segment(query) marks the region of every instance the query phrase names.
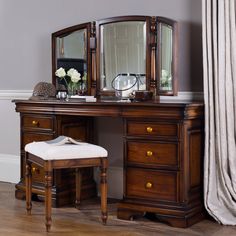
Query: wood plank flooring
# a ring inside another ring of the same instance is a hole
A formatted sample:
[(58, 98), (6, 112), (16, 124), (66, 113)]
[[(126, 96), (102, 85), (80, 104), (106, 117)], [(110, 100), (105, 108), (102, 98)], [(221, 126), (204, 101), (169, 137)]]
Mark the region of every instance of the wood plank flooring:
[(25, 201), (15, 199), (14, 194), (14, 184), (0, 182), (0, 236), (41, 236), (45, 235), (58, 236), (112, 236), (150, 236), (154, 235), (163, 236), (168, 236), (172, 235), (177, 236), (219, 236), (228, 235), (232, 236), (236, 235), (236, 227), (226, 226), (222, 226), (213, 221), (205, 220), (187, 229), (174, 228), (159, 222), (155, 222), (144, 218), (140, 218), (134, 221), (128, 221), (118, 220), (116, 217), (116, 202), (112, 201), (109, 202), (109, 216), (107, 226), (103, 226), (100, 221), (100, 208), (99, 201), (95, 199), (82, 202), (80, 211), (72, 207), (53, 208), (52, 213), (52, 226), (50, 234), (45, 232), (44, 219), (44, 206), (42, 202), (33, 202), (32, 216), (26, 216)]

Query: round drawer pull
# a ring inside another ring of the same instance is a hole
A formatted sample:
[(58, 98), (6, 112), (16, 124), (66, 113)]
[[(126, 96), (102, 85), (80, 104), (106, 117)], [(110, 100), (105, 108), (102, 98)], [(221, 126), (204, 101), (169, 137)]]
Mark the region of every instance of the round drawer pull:
[(147, 182), (145, 186), (146, 186), (147, 189), (151, 189), (153, 186), (154, 185), (150, 182)]
[(32, 173), (39, 173), (39, 169), (35, 167), (32, 167)]
[(151, 157), (153, 154), (153, 152), (151, 151), (147, 151), (146, 153), (147, 157)]
[(33, 126), (39, 126), (39, 121), (37, 121), (33, 120), (32, 123)]
[(153, 130), (153, 128), (151, 127), (147, 127), (146, 129), (148, 133), (151, 133)]

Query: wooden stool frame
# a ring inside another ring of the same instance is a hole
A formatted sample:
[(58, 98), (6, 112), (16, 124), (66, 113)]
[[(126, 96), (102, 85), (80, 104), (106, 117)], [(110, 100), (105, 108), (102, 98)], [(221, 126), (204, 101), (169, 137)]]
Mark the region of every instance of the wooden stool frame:
[(47, 232), (49, 232), (51, 227), (52, 221), (51, 215), (52, 197), (52, 190), (51, 192), (52, 184), (52, 173), (54, 169), (72, 168), (76, 168), (76, 207), (78, 207), (80, 203), (81, 179), (81, 173), (79, 168), (86, 167), (100, 167), (100, 176), (101, 176), (100, 180), (101, 202), (101, 217), (103, 224), (106, 224), (108, 215), (107, 212), (107, 171), (108, 161), (107, 157), (97, 157), (72, 159), (54, 160), (45, 160), (26, 151), (25, 157), (26, 165), (26, 175), (25, 179), (26, 183), (26, 206), (27, 214), (31, 215), (32, 204), (31, 200), (32, 188), (32, 175), (31, 164), (33, 163), (44, 168), (45, 174), (45, 223)]

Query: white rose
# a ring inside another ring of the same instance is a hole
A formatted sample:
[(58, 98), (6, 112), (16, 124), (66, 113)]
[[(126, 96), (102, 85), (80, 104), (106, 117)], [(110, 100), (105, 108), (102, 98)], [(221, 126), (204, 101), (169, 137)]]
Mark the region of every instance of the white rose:
[(55, 75), (60, 78), (64, 78), (66, 74), (65, 69), (61, 67), (57, 70), (56, 69)]
[(74, 70), (71, 76), (71, 80), (73, 83), (77, 83), (80, 79), (81, 81), (81, 74), (76, 70)]
[(70, 77), (72, 77), (73, 73), (76, 71), (77, 73), (77, 70), (73, 68), (72, 68), (67, 71), (67, 75)]

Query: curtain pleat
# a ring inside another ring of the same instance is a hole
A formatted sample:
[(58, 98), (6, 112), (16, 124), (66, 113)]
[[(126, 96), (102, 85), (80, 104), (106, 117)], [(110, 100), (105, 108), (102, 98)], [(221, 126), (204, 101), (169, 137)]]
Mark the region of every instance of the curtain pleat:
[(205, 148), (204, 171), (204, 200), (205, 206), (210, 215), (216, 219), (220, 223), (228, 225), (236, 225), (236, 131), (236, 39), (236, 33), (235, 0), (202, 0), (202, 23), (203, 29), (202, 33), (203, 45), (204, 97), (205, 107)]

